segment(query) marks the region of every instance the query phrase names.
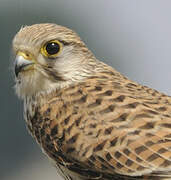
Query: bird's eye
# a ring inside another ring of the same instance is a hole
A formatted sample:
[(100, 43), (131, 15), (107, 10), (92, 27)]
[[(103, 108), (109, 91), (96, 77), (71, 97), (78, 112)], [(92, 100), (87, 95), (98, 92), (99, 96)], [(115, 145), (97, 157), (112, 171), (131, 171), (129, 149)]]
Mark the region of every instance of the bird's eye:
[(61, 52), (62, 46), (62, 45), (59, 41), (55, 40), (51, 40), (53, 41), (50, 41), (44, 44), (42, 48), (41, 49), (41, 53), (45, 56), (49, 58), (53, 58), (57, 57), (57, 55)]

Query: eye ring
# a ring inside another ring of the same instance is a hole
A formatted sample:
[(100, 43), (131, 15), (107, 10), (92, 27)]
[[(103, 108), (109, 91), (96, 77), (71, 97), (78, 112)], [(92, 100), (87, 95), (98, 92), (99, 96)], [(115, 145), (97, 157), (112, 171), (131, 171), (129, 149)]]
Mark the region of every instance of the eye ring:
[(45, 57), (52, 58), (56, 58), (58, 56), (62, 49), (62, 43), (57, 40), (52, 40), (47, 42), (42, 46), (41, 51), (41, 52)]

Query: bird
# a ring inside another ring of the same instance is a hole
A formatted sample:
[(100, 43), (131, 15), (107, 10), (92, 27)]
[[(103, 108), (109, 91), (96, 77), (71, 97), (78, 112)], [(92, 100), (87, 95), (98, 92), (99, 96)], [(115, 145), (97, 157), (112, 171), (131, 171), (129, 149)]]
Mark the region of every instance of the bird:
[(77, 33), (66, 27), (51, 23), (42, 23), (22, 27), (13, 38), (12, 45), (14, 60), (15, 91), (19, 98), (23, 101), (24, 107), (24, 116), (29, 132), (40, 146), (42, 150), (49, 158), (56, 167), (59, 174), (66, 180), (150, 180), (162, 180), (171, 179), (171, 97), (156, 90), (130, 80), (112, 67), (97, 59), (77, 34)]

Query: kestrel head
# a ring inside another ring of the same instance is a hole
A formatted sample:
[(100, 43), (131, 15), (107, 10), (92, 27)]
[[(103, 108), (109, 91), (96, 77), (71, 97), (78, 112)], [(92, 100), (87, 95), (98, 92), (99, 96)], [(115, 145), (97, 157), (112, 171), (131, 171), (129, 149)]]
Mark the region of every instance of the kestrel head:
[(77, 82), (90, 75), (94, 68), (94, 65), (96, 61), (94, 57), (90, 51), (89, 51), (76, 33), (69, 29), (55, 24), (34, 24), (36, 25), (26, 26), (20, 29), (20, 30), (15, 36), (13, 40), (13, 51), (15, 56), (15, 60), (14, 67), (15, 65), (16, 85), (16, 91), (18, 95), (23, 98), (27, 96), (32, 96), (42, 92), (45, 93), (72, 83)]

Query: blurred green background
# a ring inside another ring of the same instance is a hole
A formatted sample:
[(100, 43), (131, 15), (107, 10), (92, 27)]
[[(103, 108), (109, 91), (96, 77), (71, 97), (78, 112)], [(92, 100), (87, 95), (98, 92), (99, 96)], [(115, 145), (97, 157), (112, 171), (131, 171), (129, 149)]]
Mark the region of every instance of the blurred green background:
[(150, 86), (171, 95), (171, 73), (170, 69), (171, 65), (171, 0), (160, 1), (162, 0), (145, 0), (141, 1), (133, 0), (88, 0), (84, 1), (78, 0), (10, 0), (0, 0), (0, 50), (1, 54), (0, 63), (0, 180), (45, 180), (49, 179), (53, 180), (62, 179), (57, 175), (56, 171), (41, 152), (40, 148), (36, 144), (26, 130), (23, 118), (22, 102), (16, 98), (13, 88), (14, 84), (12, 71), (13, 59), (11, 55), (11, 42), (13, 37), (22, 25), (27, 25), (44, 22), (51, 22), (66, 26), (71, 28), (77, 32), (88, 46), (98, 58), (111, 65), (130, 78), (140, 83)]

